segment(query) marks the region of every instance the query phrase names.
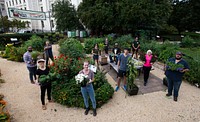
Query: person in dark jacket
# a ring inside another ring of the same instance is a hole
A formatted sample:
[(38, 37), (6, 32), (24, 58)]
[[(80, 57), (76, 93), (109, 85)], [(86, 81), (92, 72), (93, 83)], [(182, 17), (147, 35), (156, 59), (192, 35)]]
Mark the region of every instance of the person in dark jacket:
[[(172, 95), (172, 89), (173, 91), (174, 101), (177, 101), (178, 99), (178, 95), (180, 87), (182, 82), (182, 78), (185, 72), (189, 71), (189, 66), (188, 64), (182, 57), (183, 54), (181, 52), (177, 52), (175, 58), (172, 58), (168, 59), (168, 63), (166, 67), (166, 71), (165, 74), (167, 78), (168, 84), (168, 93), (165, 95), (168, 96), (168, 97)], [(174, 67), (174, 64), (176, 64), (178, 68), (175, 67), (174, 69), (173, 65)], [(172, 62), (173, 66), (170, 66), (170, 62), (171, 64)]]
[(46, 43), (44, 47), (44, 49), (46, 60), (46, 66), (48, 66), (49, 57), (52, 61), (54, 61), (52, 49), (52, 45), (48, 42), (50, 41), (46, 41)]

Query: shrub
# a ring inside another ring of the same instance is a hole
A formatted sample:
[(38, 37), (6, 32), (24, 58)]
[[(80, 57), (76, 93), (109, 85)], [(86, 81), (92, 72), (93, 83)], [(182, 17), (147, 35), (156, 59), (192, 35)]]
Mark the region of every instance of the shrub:
[(194, 39), (190, 38), (192, 37), (187, 36), (183, 38), (181, 43), (181, 47), (187, 48), (191, 48), (195, 46), (195, 44), (193, 43), (195, 43)]
[(78, 40), (71, 38), (69, 38), (64, 41), (60, 43), (60, 47), (59, 51), (60, 53), (65, 55), (66, 56), (70, 56), (68, 57), (73, 58), (83, 57), (85, 56), (84, 49), (80, 42)]
[(118, 44), (122, 51), (124, 48), (131, 48), (131, 45), (133, 41), (133, 39), (131, 35), (125, 35), (123, 36), (122, 36), (116, 39), (115, 42), (115, 43), (119, 43)]
[(26, 40), (25, 45), (22, 46), (25, 47), (27, 50), (28, 46), (32, 46), (33, 50), (39, 51), (41, 52), (45, 51), (44, 50), (45, 39), (44, 41), (41, 37), (34, 35), (30, 38), (31, 39), (27, 41)]
[(88, 38), (84, 40), (84, 43), (85, 47), (84, 47), (87, 54), (90, 54), (92, 52), (92, 48), (93, 49), (95, 44), (97, 44), (104, 43), (104, 39), (102, 38)]
[[(55, 59), (55, 63), (52, 64), (51, 68), (51, 72), (56, 74), (54, 79), (52, 82), (52, 95), (55, 101), (61, 104), (66, 105), (72, 107), (84, 107), (84, 103), (80, 88), (80, 85), (76, 84), (75, 77), (82, 68), (82, 64), (84, 60), (83, 58), (79, 58), (78, 60), (67, 57), (61, 54), (58, 58)], [(93, 83), (96, 96), (97, 106), (98, 107), (102, 106), (105, 103), (111, 98), (114, 92), (114, 90), (111, 86), (107, 81), (105, 77), (105, 73), (101, 72), (97, 72), (97, 74), (95, 74), (95, 79), (94, 83)]]
[(174, 57), (178, 49), (175, 47), (170, 47), (166, 49), (161, 52), (158, 58), (160, 60), (166, 63), (166, 62), (169, 58)]

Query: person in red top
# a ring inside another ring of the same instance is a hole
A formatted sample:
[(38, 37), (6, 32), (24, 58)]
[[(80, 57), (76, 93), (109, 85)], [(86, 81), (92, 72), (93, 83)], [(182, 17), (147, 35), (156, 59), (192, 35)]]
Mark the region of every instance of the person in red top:
[(152, 68), (152, 64), (154, 64), (152, 62), (154, 57), (157, 57), (152, 55), (152, 51), (150, 50), (148, 50), (145, 56), (145, 63), (143, 65), (144, 79), (144, 85), (145, 87), (148, 81), (149, 76), (151, 68)]

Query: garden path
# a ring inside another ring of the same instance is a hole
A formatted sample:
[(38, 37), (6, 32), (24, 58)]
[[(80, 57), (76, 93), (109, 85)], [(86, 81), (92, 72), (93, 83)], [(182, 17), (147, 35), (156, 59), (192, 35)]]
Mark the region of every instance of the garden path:
[[(12, 121), (15, 122), (122, 122), (120, 121), (129, 122), (133, 121), (138, 122), (173, 122), (177, 121), (186, 122), (200, 122), (200, 98), (199, 89), (184, 82), (180, 90), (180, 96), (178, 102), (174, 102), (171, 97), (170, 99), (165, 97), (166, 91), (161, 91), (155, 92), (142, 95), (138, 95), (130, 97), (126, 95), (124, 91), (120, 89), (119, 91), (114, 93), (113, 99), (112, 99), (106, 104), (97, 110), (98, 114), (96, 117), (89, 115), (86, 116), (83, 114), (84, 110), (77, 108), (68, 108), (64, 106), (60, 105), (56, 103), (48, 103), (46, 111), (42, 110), (40, 100), (40, 90), (39, 86), (31, 84), (28, 79), (28, 72), (24, 63), (12, 62), (5, 59), (0, 58), (0, 68), (3, 75), (2, 78), (5, 79), (6, 83), (2, 84), (0, 88), (0, 93), (3, 93), (5, 96), (5, 100), (8, 101), (8, 108), (12, 116)], [(158, 77), (163, 79), (163, 72), (157, 69), (151, 72)], [(113, 87), (116, 85), (112, 77), (107, 73), (107, 78)]]

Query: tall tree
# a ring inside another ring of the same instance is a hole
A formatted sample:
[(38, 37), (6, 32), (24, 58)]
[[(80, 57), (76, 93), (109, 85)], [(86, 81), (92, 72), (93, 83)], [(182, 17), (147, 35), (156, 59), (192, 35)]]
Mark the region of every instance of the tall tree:
[(160, 28), (164, 22), (165, 24), (170, 14), (172, 8), (171, 6), (171, 2), (168, 0), (83, 0), (83, 2), (79, 5), (78, 10), (78, 14), (83, 23), (90, 29), (95, 30), (101, 31), (105, 31), (120, 32), (120, 33), (127, 32), (135, 30), (139, 28), (150, 28), (148, 27)]
[(56, 27), (58, 31), (62, 31), (71, 30), (77, 29), (82, 27), (77, 16), (76, 10), (75, 9), (73, 5), (67, 0), (60, 0), (55, 2), (53, 10), (54, 10), (53, 13), (54, 18), (55, 16), (56, 22), (57, 27), (56, 25)]

